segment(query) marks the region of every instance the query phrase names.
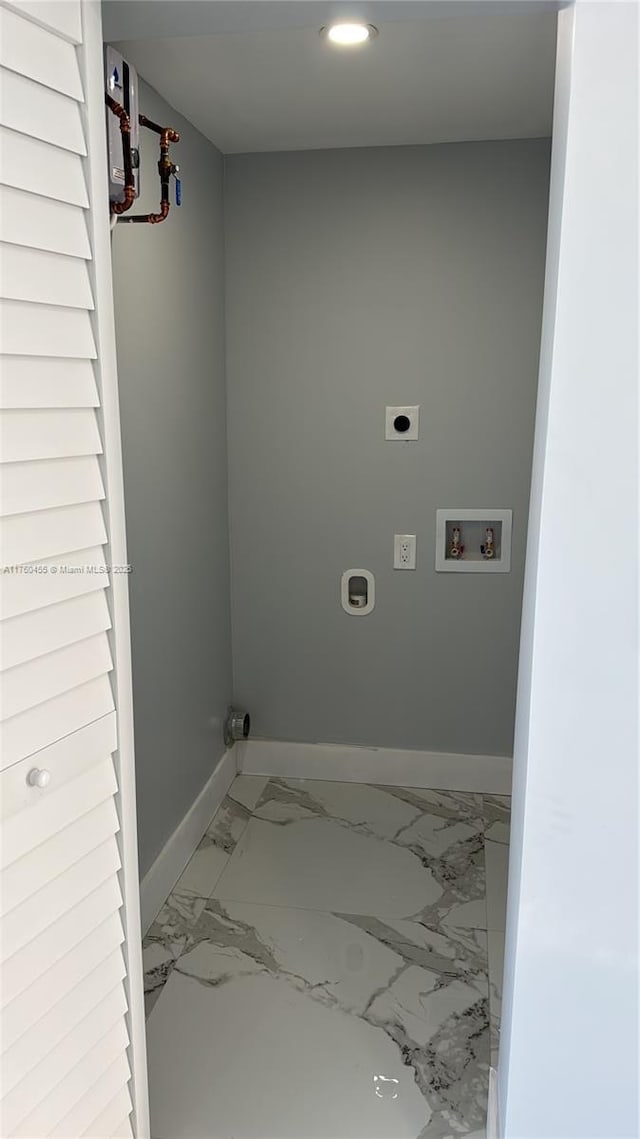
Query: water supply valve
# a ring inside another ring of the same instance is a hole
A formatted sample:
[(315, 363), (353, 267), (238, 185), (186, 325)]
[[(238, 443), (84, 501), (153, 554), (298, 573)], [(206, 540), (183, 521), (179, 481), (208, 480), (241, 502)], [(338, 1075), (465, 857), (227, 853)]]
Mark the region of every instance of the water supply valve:
[(175, 205), (179, 208), (181, 205), (181, 180), (178, 176), (180, 169), (179, 165), (174, 165), (172, 171), (175, 181)]

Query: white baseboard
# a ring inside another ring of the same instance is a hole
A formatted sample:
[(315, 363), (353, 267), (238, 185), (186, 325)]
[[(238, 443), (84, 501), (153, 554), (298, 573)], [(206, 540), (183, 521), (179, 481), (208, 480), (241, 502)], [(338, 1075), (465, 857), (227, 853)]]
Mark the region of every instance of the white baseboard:
[(255, 739), (238, 744), (238, 770), (246, 774), (256, 774), (287, 778), (302, 778), (352, 782), (374, 783), (430, 789), (454, 790), (490, 794), (511, 794), (512, 761), (510, 757), (445, 753), (324, 744), (296, 743), (262, 739)]
[(195, 850), (215, 812), (224, 798), (238, 771), (238, 757), (237, 748), (225, 752), (207, 783), (167, 842), (140, 884), (140, 900), (142, 935), (146, 933)]
[(486, 1133), (487, 1139), (500, 1139), (499, 1126), (498, 1095), (498, 1074), (496, 1069), (489, 1067), (489, 1083), (488, 1106), (487, 1124)]

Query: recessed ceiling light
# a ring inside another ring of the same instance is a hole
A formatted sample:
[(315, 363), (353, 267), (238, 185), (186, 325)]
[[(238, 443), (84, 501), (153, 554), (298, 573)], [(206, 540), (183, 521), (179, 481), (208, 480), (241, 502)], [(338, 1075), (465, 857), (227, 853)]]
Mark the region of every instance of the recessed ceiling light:
[(355, 46), (360, 45), (375, 37), (378, 33), (377, 28), (370, 24), (344, 22), (330, 25), (320, 29), (320, 34), (334, 44), (340, 46)]

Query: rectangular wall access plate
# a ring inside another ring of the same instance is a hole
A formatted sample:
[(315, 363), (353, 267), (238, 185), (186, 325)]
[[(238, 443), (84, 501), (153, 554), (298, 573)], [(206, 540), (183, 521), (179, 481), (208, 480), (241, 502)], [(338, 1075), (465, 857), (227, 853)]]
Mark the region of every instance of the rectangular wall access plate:
[[(438, 509), (436, 513), (436, 553), (435, 568), (437, 572), (474, 573), (510, 573), (511, 555), (512, 513), (510, 509), (488, 508), (456, 508)], [(494, 531), (493, 558), (487, 559), (482, 553), (487, 527)], [(459, 526), (461, 533), (460, 543), (464, 550), (458, 558), (451, 555), (453, 528)]]

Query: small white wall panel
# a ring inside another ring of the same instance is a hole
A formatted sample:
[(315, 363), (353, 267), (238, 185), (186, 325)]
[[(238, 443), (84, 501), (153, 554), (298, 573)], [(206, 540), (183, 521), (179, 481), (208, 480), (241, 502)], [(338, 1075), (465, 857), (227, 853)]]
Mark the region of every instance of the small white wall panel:
[(0, 126), (0, 182), (7, 186), (83, 207), (89, 205), (81, 156)]
[(76, 100), (53, 91), (15, 72), (0, 68), (0, 123), (13, 131), (48, 143), (56, 147), (82, 155), (87, 154), (79, 105)]
[[(0, 12), (0, 64), (51, 89), (68, 95), (80, 102), (84, 101), (77, 54), (72, 44), (40, 27), (12, 11), (2, 8)], [(46, 6), (41, 3), (40, 10)]]
[(0, 340), (3, 352), (9, 355), (34, 355), (67, 357), (87, 359), (95, 358), (96, 352), (89, 312), (60, 307), (4, 300), (0, 300)]
[(51, 652), (111, 627), (111, 620), (104, 590), (100, 588), (91, 593), (72, 597), (67, 600), (5, 620), (2, 624), (2, 652), (0, 656), (0, 669), (7, 669)]
[(105, 494), (97, 457), (87, 456), (17, 463), (5, 463), (0, 470), (0, 516), (5, 517), (15, 514), (25, 514), (63, 506), (104, 500)]
[[(7, 356), (3, 358), (0, 379), (0, 407), (5, 409), (76, 408), (96, 407), (99, 403), (92, 362), (86, 359), (73, 359), (21, 356)], [(99, 446), (100, 442), (96, 428), (95, 436)]]
[(73, 308), (92, 310), (94, 306), (86, 261), (81, 259), (0, 242), (0, 296), (12, 300), (23, 300), (46, 304), (55, 304)]

